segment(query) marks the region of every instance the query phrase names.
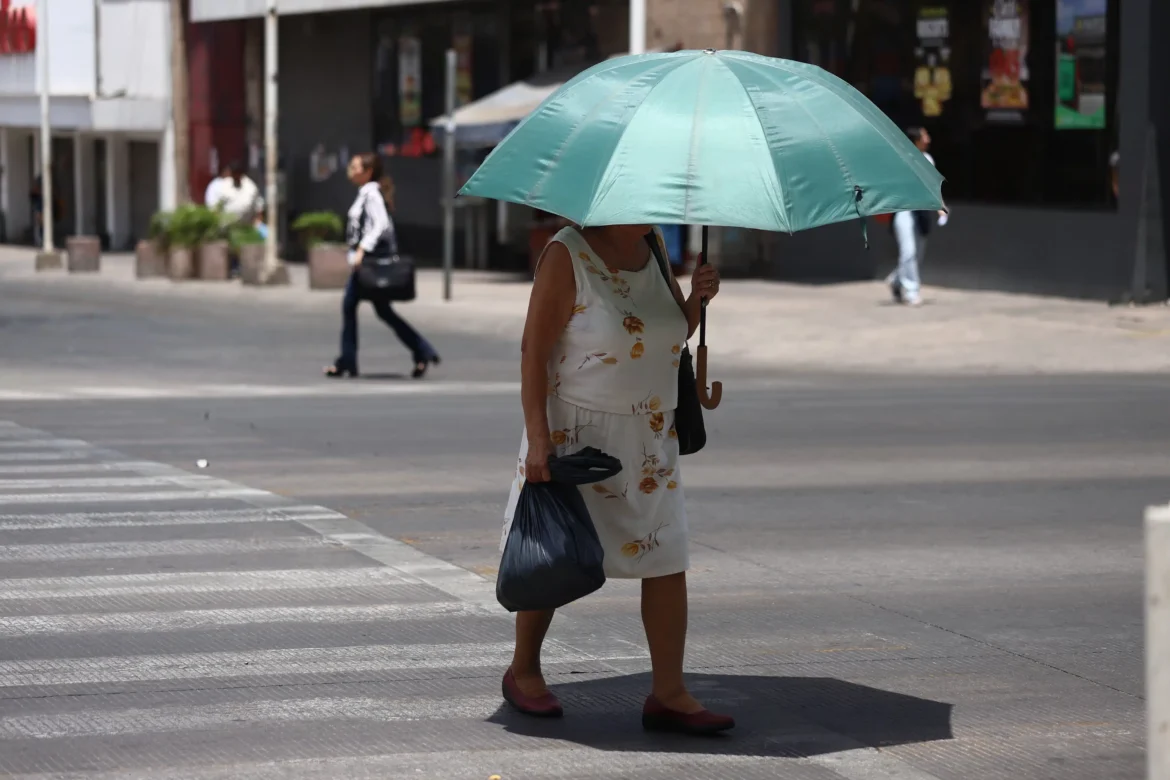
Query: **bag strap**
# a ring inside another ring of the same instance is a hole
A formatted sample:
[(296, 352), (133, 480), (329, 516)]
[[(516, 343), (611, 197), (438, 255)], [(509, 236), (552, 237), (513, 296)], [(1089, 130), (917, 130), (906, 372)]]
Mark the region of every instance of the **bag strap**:
[[(656, 233), (652, 230), (651, 232), (645, 235), (644, 239), (649, 246), (661, 273), (666, 283), (672, 298), (678, 303), (678, 301), (674, 294), (674, 276), (668, 267), (668, 263), (664, 254)], [(680, 309), (684, 308), (680, 303)]]

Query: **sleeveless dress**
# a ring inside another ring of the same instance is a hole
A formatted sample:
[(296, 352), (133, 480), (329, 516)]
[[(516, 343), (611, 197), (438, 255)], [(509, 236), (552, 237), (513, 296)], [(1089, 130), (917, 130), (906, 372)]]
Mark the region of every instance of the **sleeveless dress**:
[[(679, 463), (679, 446), (674, 426), (679, 358), (688, 336), (688, 324), (653, 257), (639, 272), (608, 268), (577, 230), (565, 227), (553, 240), (566, 246), (572, 259), (577, 292), (573, 316), (558, 342), (549, 365), (548, 413), (551, 435), (558, 455), (569, 454), (589, 445), (620, 459), (624, 470), (610, 480), (580, 488), (602, 544), (606, 577), (632, 579), (666, 576), (687, 570), (689, 562), (687, 521)], [(524, 479), (524, 465), (528, 444), (525, 432), (506, 512), (500, 550), (505, 544)]]

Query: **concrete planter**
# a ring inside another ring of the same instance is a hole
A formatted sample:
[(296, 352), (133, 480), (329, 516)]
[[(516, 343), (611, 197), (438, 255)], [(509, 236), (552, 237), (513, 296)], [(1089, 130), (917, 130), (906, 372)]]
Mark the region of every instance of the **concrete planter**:
[(168, 258), (168, 276), (173, 281), (182, 281), (194, 279), (196, 270), (196, 252), (195, 248), (175, 247), (170, 250)]
[(63, 269), (64, 265), (61, 254), (55, 251), (47, 252), (40, 251), (35, 255), (35, 270), (39, 272), (46, 271), (55, 271)]
[(227, 241), (214, 241), (201, 245), (198, 250), (197, 278), (206, 281), (228, 281), (230, 277), (230, 250)]
[(240, 247), (240, 278), (242, 283), (246, 285), (267, 286), (288, 285), (290, 281), (287, 267), (281, 262), (269, 276), (265, 277), (264, 268), (265, 247), (262, 243), (254, 245), (244, 245)]
[(136, 246), (135, 255), (135, 272), (138, 279), (167, 277), (168, 273), (168, 257), (166, 252), (154, 242), (149, 240), (140, 240)]
[(100, 237), (94, 236), (73, 236), (66, 239), (67, 255), (67, 269), (69, 273), (96, 273), (100, 271), (101, 249)]
[(351, 269), (347, 259), (348, 251), (346, 245), (327, 243), (322, 243), (310, 248), (308, 257), (310, 289), (344, 289), (350, 277)]

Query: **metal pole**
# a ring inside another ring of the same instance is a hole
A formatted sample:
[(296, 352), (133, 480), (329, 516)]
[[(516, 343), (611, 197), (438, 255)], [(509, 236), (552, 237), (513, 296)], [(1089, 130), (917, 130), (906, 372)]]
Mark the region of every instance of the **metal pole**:
[(1146, 672), (1148, 780), (1170, 780), (1170, 506), (1148, 508), (1145, 517), (1146, 577), (1145, 619), (1146, 627)]
[(48, 0), (40, 0), (38, 11), (37, 55), (39, 60), (40, 82), (40, 106), (42, 166), (42, 251), (46, 254), (52, 254), (54, 247), (52, 152), (52, 139), (50, 117), (50, 84)]
[(279, 226), (278, 185), (278, 45), (279, 19), (275, 0), (266, 0), (265, 31), (265, 193), (268, 227), (264, 257), (264, 279), (265, 283), (275, 273), (278, 265), (277, 251)]
[(641, 54), (645, 53), (646, 37), (646, 0), (629, 0), (629, 54)]
[(455, 202), (456, 123), (454, 115), (456, 108), (456, 87), (457, 56), (454, 49), (448, 49), (446, 63), (446, 113), (447, 117), (443, 159), (443, 205), (444, 209), (443, 234), (443, 296), (445, 301), (450, 301), (452, 297), (452, 275), (454, 263), (455, 219)]

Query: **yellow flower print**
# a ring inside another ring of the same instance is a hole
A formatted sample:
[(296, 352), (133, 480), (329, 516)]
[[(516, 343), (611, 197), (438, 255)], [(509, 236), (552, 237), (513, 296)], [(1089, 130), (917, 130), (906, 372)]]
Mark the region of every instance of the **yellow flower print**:
[(664, 417), (663, 413), (659, 412), (655, 412), (649, 416), (649, 424), (652, 431), (660, 438), (662, 432), (665, 426)]
[(639, 560), (647, 554), (661, 546), (657, 536), (663, 528), (669, 525), (668, 523), (662, 523), (653, 531), (640, 539), (626, 543), (621, 548), (622, 556), (631, 557)]
[(578, 371), (594, 361), (599, 361), (603, 364), (608, 365), (614, 365), (618, 363), (618, 358), (605, 352), (595, 352), (587, 355), (578, 367)]
[(648, 404), (649, 409), (654, 412), (658, 411), (661, 407), (661, 400), (658, 396), (654, 396), (649, 399)]
[(643, 357), (645, 351), (645, 347), (642, 341), (638, 340), (632, 347), (630, 351), (630, 357), (635, 360), (640, 359)]
[(628, 485), (624, 488), (620, 494), (616, 493), (612, 490), (602, 484), (592, 484), (592, 490), (607, 499), (624, 499), (627, 497)]
[(586, 312), (588, 307), (583, 304), (578, 304), (573, 307), (572, 311), (572, 315), (574, 316), (582, 314)]
[(550, 435), (553, 444), (557, 446), (572, 445), (579, 444), (581, 432), (587, 428), (592, 427), (590, 423), (569, 428), (553, 430)]
[(659, 485), (657, 481), (654, 477), (646, 477), (639, 483), (639, 490), (643, 493), (649, 495), (654, 493), (658, 489)]
[(680, 366), (680, 362), (679, 360), (675, 360), (673, 361), (672, 362), (672, 367), (677, 368), (681, 367)]
[(679, 345), (674, 345), (671, 350), (673, 355), (679, 355), (681, 352), (681, 346)]
[(623, 326), (629, 334), (636, 335), (644, 333), (645, 325), (641, 319), (627, 311), (623, 320)]
[(667, 488), (669, 490), (675, 490), (678, 486), (676, 481), (670, 480), (672, 481), (668, 481)]
[(556, 430), (551, 432), (551, 438), (554, 445), (560, 446), (565, 444), (568, 438), (567, 432), (563, 430)]
[(678, 440), (678, 435), (676, 427), (672, 424), (671, 428), (669, 430), (668, 435), (670, 439)]

